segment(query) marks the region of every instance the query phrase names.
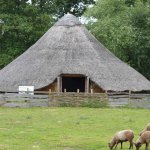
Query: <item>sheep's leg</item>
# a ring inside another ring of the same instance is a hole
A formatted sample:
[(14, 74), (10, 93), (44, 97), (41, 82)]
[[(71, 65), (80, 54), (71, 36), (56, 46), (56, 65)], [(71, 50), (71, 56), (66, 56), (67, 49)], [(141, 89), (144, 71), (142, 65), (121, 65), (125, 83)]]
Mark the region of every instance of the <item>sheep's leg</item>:
[(133, 141), (131, 144), (131, 148), (133, 149)]
[(121, 140), (121, 150), (122, 148), (122, 144), (123, 142)]
[(149, 145), (150, 144), (146, 143), (145, 150), (148, 150)]
[(133, 150), (133, 143), (131, 141), (130, 144), (129, 150), (132, 148)]
[(118, 143), (117, 141), (114, 149), (115, 150), (116, 150)]
[(116, 150), (118, 144), (116, 144), (114, 150)]

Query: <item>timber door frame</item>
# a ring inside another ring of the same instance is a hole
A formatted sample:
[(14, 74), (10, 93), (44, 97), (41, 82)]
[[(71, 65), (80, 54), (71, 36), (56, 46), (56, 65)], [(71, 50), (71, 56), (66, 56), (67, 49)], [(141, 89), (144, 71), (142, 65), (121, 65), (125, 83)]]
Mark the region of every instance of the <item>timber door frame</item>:
[(62, 92), (62, 78), (65, 77), (84, 77), (85, 79), (85, 91), (84, 89), (85, 93), (89, 93), (90, 83), (90, 78), (87, 76), (86, 76), (79, 74), (63, 74), (57, 77), (57, 91), (58, 93)]

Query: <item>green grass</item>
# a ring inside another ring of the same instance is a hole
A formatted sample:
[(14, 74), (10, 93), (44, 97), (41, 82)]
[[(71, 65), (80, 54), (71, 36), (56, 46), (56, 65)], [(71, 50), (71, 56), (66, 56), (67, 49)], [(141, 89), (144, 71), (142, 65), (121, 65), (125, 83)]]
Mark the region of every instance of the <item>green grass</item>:
[[(150, 109), (130, 109), (124, 108), (116, 109), (102, 108), (104, 109), (96, 108), (64, 108), (30, 108), (26, 109), (14, 108), (0, 108), (0, 150), (108, 150), (107, 144), (110, 140), (116, 131), (124, 129), (133, 129), (135, 136), (135, 141), (138, 137), (138, 134), (150, 120)], [(123, 148), (127, 150), (129, 145), (128, 143), (124, 143)], [(141, 150), (144, 150), (144, 146), (142, 146)], [(118, 145), (118, 149), (120, 149), (120, 145)]]

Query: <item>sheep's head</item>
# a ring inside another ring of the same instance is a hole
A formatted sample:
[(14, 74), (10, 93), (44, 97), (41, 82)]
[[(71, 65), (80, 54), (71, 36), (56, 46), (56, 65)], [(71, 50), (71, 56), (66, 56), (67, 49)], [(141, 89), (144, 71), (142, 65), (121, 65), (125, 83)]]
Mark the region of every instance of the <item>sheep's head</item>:
[(142, 144), (139, 142), (135, 143), (134, 144), (136, 148), (136, 150), (140, 150), (138, 149), (140, 148)]
[(108, 144), (108, 145), (110, 149), (111, 150), (113, 149), (113, 144), (109, 143)]

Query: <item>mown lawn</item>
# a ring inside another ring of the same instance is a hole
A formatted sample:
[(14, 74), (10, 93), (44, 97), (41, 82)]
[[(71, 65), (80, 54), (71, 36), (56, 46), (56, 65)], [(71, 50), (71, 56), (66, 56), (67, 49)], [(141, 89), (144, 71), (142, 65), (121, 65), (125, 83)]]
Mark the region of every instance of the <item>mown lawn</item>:
[[(106, 108), (102, 109), (98, 108), (67, 108), (30, 108), (26, 109), (14, 108), (0, 108), (0, 150), (108, 150), (108, 143), (115, 132), (119, 130), (126, 129), (133, 129), (135, 133), (135, 141), (138, 137), (138, 134), (150, 120), (150, 109), (129, 109), (125, 108), (115, 109)], [(128, 143), (123, 144), (123, 149), (128, 149)], [(140, 149), (144, 150), (144, 146)], [(120, 149), (120, 144), (117, 148)]]

